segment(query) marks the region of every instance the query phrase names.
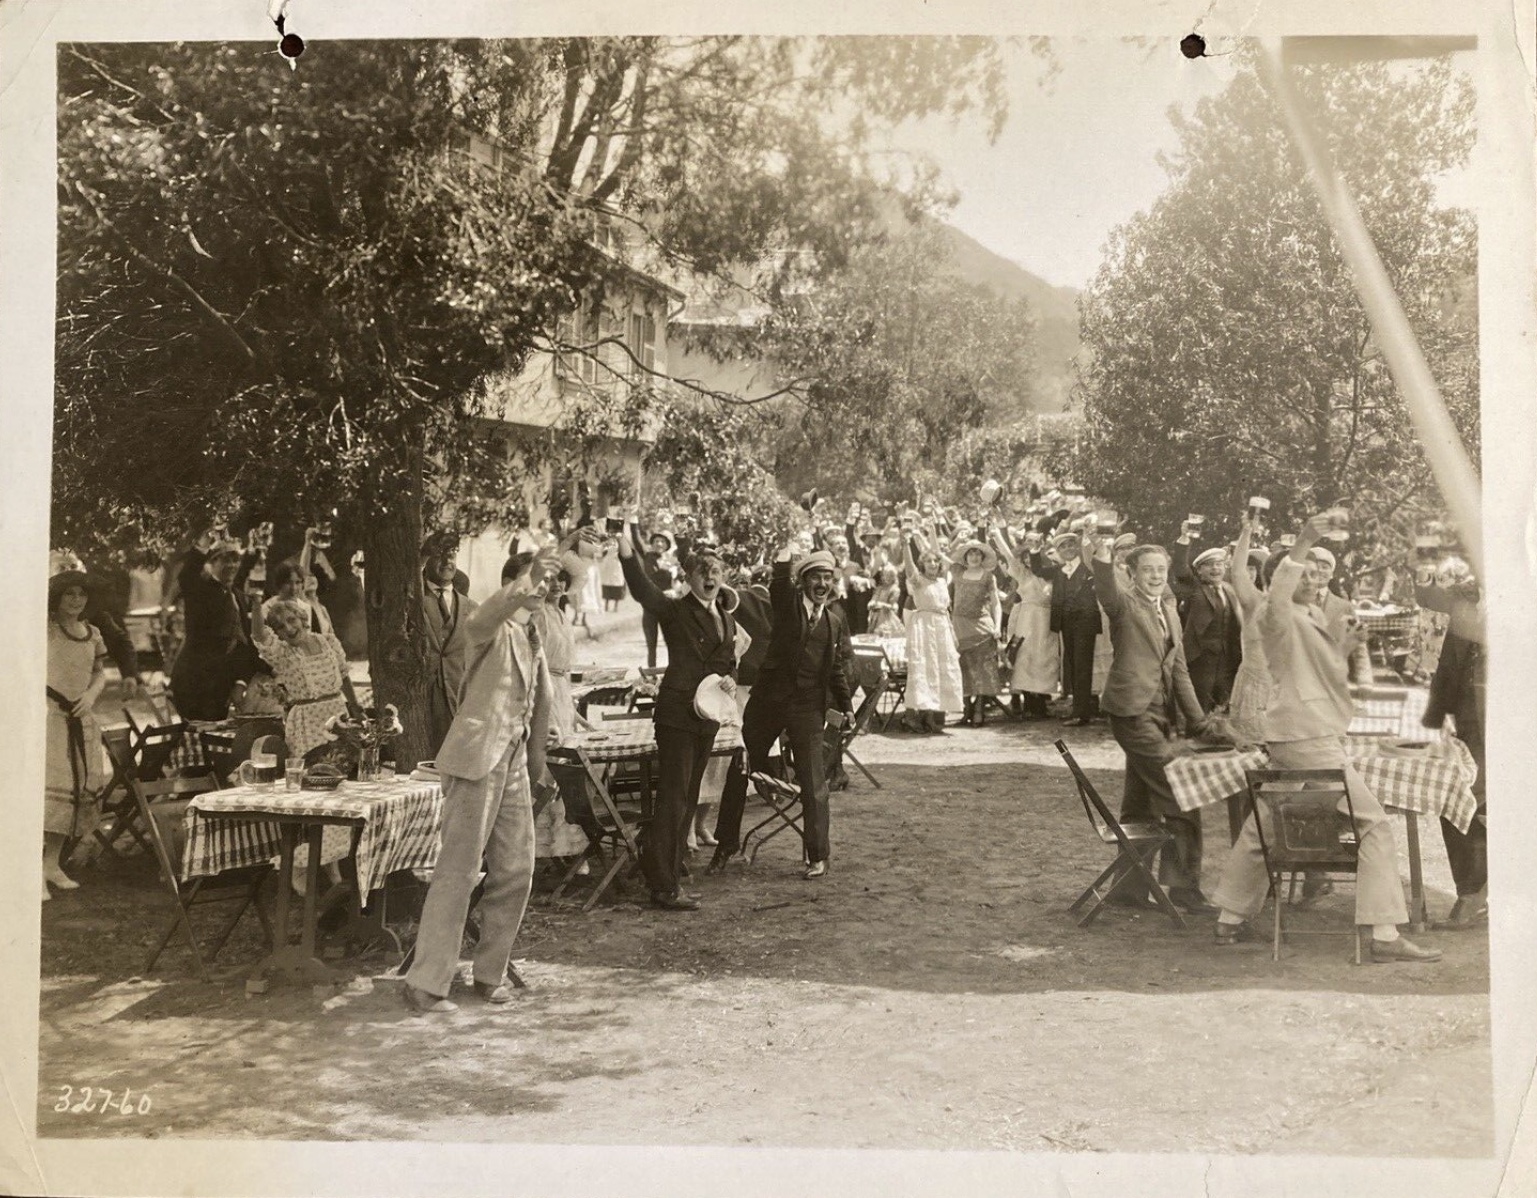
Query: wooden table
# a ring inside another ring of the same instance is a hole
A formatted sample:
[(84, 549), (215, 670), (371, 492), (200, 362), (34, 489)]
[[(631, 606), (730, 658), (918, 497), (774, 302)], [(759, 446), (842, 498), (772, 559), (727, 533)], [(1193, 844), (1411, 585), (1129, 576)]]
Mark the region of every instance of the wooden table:
[[(429, 868), (436, 862), (441, 823), (442, 796), (438, 785), (402, 777), (368, 783), (345, 782), (334, 791), (288, 791), (283, 783), (238, 787), (195, 797), (185, 816), (187, 843), (182, 866), (183, 880), (268, 861), (276, 854), (280, 870), (274, 950), (251, 972), (254, 979), (274, 976), (287, 981), (332, 981), (331, 971), (315, 956), (322, 836), (327, 828), (340, 826), (352, 828), (351, 859), (355, 865), (356, 916), (361, 917), (369, 895), (395, 870)], [(309, 846), (300, 945), (289, 945), (290, 878), (295, 854), (301, 840)], [(382, 924), (382, 910), (375, 919)]]
[[(1389, 749), (1394, 738), (1346, 738), (1347, 758), (1384, 807), (1404, 814), (1411, 883), (1411, 924), (1419, 932), (1428, 926), (1417, 821), (1419, 815), (1446, 818), (1465, 833), (1476, 813), (1477, 803), (1471, 789), (1477, 767), (1467, 747), (1451, 736), (1435, 742), (1421, 755), (1397, 755)], [(1200, 753), (1174, 759), (1166, 765), (1166, 775), (1179, 808), (1190, 812), (1223, 800), (1239, 800), (1247, 793), (1246, 770), (1264, 768), (1270, 760), (1262, 748), (1238, 752)]]

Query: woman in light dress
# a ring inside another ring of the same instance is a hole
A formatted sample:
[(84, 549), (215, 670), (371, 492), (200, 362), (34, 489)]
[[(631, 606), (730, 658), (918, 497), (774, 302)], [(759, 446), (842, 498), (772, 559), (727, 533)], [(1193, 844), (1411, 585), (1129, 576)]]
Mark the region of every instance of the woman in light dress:
[(868, 606), (869, 620), (869, 634), (881, 638), (901, 638), (906, 636), (900, 613), (901, 592), (897, 570), (891, 566), (881, 566), (876, 575), (876, 584)]
[[(591, 727), (577, 712), (572, 691), (570, 673), (574, 658), (574, 638), (569, 611), (568, 590), (574, 581), (571, 571), (563, 568), (548, 585), (544, 604), (531, 616), (544, 651), (552, 685), (550, 708), (550, 733), (564, 743), (576, 729)], [(586, 849), (589, 840), (581, 828), (567, 821), (564, 804), (558, 794), (541, 811), (535, 821), (535, 851), (537, 857), (561, 857), (578, 855)]]
[(963, 711), (965, 707), (958, 648), (949, 612), (950, 596), (945, 573), (948, 562), (917, 533), (913, 534), (920, 548), (915, 562), (911, 540), (904, 540), (903, 553), (908, 591), (915, 607), (905, 614), (907, 645), (907, 679), (903, 725), (912, 732), (943, 732), (946, 713)]
[(952, 620), (959, 655), (964, 703), (963, 723), (979, 727), (983, 725), (985, 700), (996, 697), (1001, 686), (998, 656), (1001, 615), (1001, 604), (995, 574), (997, 559), (994, 551), (978, 541), (968, 540), (960, 546), (960, 564), (952, 568), (952, 590), (954, 598)]
[(98, 818), (96, 798), (105, 780), (101, 734), (92, 709), (105, 686), (105, 644), (99, 631), (82, 618), (88, 601), (85, 573), (66, 567), (49, 579), (49, 619), (47, 631), (47, 707), (45, 753), (45, 810), (42, 866), (45, 881), (40, 898), (49, 900), (49, 886), (71, 891), (79, 885), (65, 873), (59, 859), (66, 842), (91, 835)]
[(267, 605), (263, 619), (253, 623), (253, 641), (258, 654), (270, 666), (284, 697), (284, 744), (288, 758), (306, 757), (333, 739), (325, 728), (333, 717), (360, 710), (352, 690), (345, 652), (335, 634), (311, 631), (311, 613), (307, 603), (299, 599), (276, 599)]
[[(1009, 616), (1008, 638), (1014, 654), (1010, 683), (1016, 713), (1026, 718), (1047, 718), (1047, 702), (1056, 691), (1061, 677), (1061, 637), (1051, 631), (1052, 582), (1036, 575), (1024, 558), (1017, 557), (1000, 535), (995, 535), (994, 545), (1016, 585), (1018, 598)], [(1028, 533), (1023, 546), (1026, 554), (1039, 551), (1042, 540), (1037, 532)]]

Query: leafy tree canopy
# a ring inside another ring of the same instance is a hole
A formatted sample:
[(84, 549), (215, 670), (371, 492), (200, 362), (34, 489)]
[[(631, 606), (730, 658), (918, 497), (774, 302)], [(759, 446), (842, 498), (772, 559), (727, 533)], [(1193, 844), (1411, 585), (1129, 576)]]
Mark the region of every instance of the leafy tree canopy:
[[(1416, 516), (1440, 507), (1428, 468), (1313, 190), (1266, 87), (1251, 68), (1186, 117), (1173, 113), (1180, 145), (1166, 160), (1171, 185), (1153, 207), (1114, 232), (1102, 268), (1080, 303), (1086, 356), (1079, 383), (1086, 427), (1075, 471), (1089, 488), (1129, 512), (1145, 534), (1170, 537), (1188, 511), (1236, 516), (1252, 493), (1271, 498), (1275, 522), (1289, 525), (1319, 507), (1343, 498), (1355, 504), (1357, 533), (1397, 554)], [(1302, 70), (1297, 78), (1360, 208), (1463, 436), (1476, 455), (1478, 431), (1474, 224), (1470, 214), (1438, 203), (1435, 179), (1466, 162), (1473, 140), (1471, 84), (1445, 61)]]

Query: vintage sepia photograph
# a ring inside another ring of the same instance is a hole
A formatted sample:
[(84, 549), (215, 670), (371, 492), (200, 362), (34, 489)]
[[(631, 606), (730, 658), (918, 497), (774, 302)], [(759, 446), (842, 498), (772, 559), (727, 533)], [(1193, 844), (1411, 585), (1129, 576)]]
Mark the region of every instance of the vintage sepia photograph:
[[(1522, 668), (1532, 568), (1509, 549), (1530, 509), (1531, 454), (1490, 411), (1486, 205), (1495, 45), (1479, 27), (1276, 36), (1235, 27), (1055, 32), (637, 32), (373, 29), (344, 37), (297, 0), (245, 12), (247, 33), (54, 35), (45, 43), (55, 208), (46, 216), (52, 341), (40, 344), (42, 487), (8, 509), (33, 525), (25, 607), (26, 785), (8, 783), (39, 1021), (26, 1053), (37, 1145), (64, 1156), (127, 1148), (364, 1144), (653, 1149), (969, 1154), (1066, 1170), (1085, 1157), (1250, 1158), (1335, 1176), (1307, 1192), (1366, 1192), (1341, 1179), (1370, 1159), (1441, 1194), (1494, 1194), (1513, 1130), (1507, 1081), (1530, 1036), (1500, 1026), (1490, 980), (1525, 976), (1490, 928), (1533, 901), (1515, 854), (1526, 742), (1491, 725), (1532, 714), (1488, 701), (1490, 679)], [(214, 1192), (109, 1172), (91, 1193)], [(1528, 324), (1529, 289), (1494, 316), (1504, 342)], [(211, 1187), (283, 1193), (241, 1169)]]

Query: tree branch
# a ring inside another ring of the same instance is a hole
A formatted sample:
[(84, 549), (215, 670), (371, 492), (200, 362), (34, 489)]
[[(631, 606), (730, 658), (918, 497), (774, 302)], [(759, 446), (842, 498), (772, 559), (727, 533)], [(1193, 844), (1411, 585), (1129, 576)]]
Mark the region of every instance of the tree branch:
[(116, 237), (131, 257), (152, 273), (163, 277), (190, 302), (194, 309), (219, 331), (228, 344), (239, 351), (249, 366), (269, 368), (265, 356), (258, 353), (226, 318), (188, 282), (172, 268), (156, 261), (138, 247), (101, 209), (82, 186), (77, 186), (76, 192), (102, 225)]

